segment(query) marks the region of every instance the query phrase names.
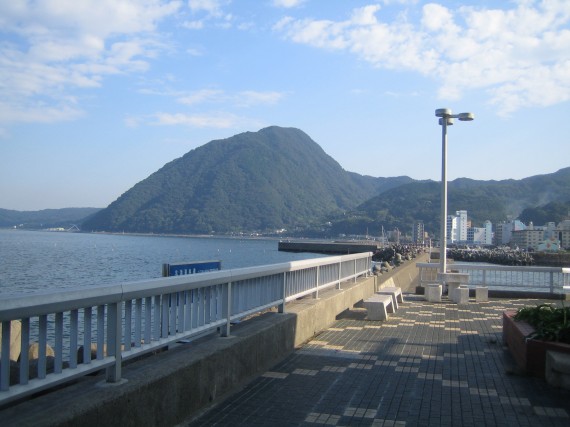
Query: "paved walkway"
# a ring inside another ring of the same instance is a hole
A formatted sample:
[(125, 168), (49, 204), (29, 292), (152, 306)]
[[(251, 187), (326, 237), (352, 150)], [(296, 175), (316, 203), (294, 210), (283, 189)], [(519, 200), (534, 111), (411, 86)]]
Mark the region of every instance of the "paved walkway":
[(364, 308), (355, 308), (344, 314), (334, 325), (243, 389), (187, 425), (192, 426), (492, 426), (570, 426), (570, 392), (551, 387), (545, 381), (517, 374), (510, 356), (502, 344), (502, 313), (505, 309), (537, 304), (538, 300), (509, 300), (499, 299), (459, 306), (445, 301), (439, 304), (428, 303), (416, 295), (405, 295), (405, 303), (386, 321), (366, 321)]

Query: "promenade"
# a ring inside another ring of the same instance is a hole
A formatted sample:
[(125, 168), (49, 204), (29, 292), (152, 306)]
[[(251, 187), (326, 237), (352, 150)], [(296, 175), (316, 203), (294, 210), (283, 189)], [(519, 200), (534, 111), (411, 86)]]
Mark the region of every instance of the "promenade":
[(526, 376), (518, 372), (510, 355), (502, 343), (502, 312), (507, 309), (537, 304), (542, 301), (527, 299), (492, 299), (487, 302), (476, 303), (473, 298), (467, 305), (452, 304), (445, 297), (442, 303), (429, 303), (419, 296), (406, 293), (404, 305), (386, 321), (367, 321), (365, 308), (356, 307), (341, 314), (333, 325), (232, 396), (182, 425), (190, 427), (201, 426), (519, 426), (570, 426), (570, 392), (549, 386), (544, 380)]

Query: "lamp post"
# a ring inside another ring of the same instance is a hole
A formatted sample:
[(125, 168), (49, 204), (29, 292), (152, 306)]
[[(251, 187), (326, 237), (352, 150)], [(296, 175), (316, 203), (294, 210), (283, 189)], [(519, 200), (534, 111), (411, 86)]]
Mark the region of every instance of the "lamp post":
[(473, 113), (462, 113), (454, 115), (450, 109), (441, 108), (435, 111), (435, 116), (439, 118), (439, 123), (442, 127), (442, 165), (441, 210), (440, 256), (440, 274), (445, 275), (447, 268), (446, 262), (447, 236), (447, 126), (453, 125), (453, 119), (457, 118), (461, 121), (471, 121), (475, 118)]

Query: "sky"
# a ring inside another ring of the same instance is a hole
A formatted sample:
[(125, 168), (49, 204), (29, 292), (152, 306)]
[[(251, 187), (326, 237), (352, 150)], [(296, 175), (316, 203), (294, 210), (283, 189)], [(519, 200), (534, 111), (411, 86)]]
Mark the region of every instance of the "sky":
[(27, 210), (73, 207), (104, 207), (169, 162), (210, 141), (274, 125), (302, 129), (346, 170), (376, 177), (410, 176), (415, 179), (441, 180), (442, 130), (434, 114), (438, 107), (475, 114), (474, 122), (457, 122), (448, 129), (448, 180), (464, 177), (480, 180), (517, 179), (554, 172), (570, 165), (570, 0), (531, 1), (307, 0), (12, 0), (0, 2), (0, 209)]

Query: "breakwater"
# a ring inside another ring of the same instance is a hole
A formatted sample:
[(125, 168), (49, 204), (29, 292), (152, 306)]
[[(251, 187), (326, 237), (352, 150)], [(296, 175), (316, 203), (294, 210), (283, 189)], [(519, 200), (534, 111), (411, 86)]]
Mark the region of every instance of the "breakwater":
[(528, 252), (506, 247), (500, 247), (496, 248), (479, 248), (475, 249), (451, 248), (447, 248), (447, 257), (457, 262), (482, 262), (500, 265), (517, 266), (540, 266), (563, 267), (570, 267), (570, 253), (562, 252), (564, 253)]
[(286, 252), (301, 252), (327, 254), (349, 254), (369, 252), (375, 252), (378, 248), (378, 244), (375, 242), (337, 242), (293, 241), (280, 241), (278, 244), (278, 250)]
[(570, 267), (570, 252), (558, 253), (552, 253), (538, 252), (532, 254), (536, 265), (544, 266), (563, 267)]

